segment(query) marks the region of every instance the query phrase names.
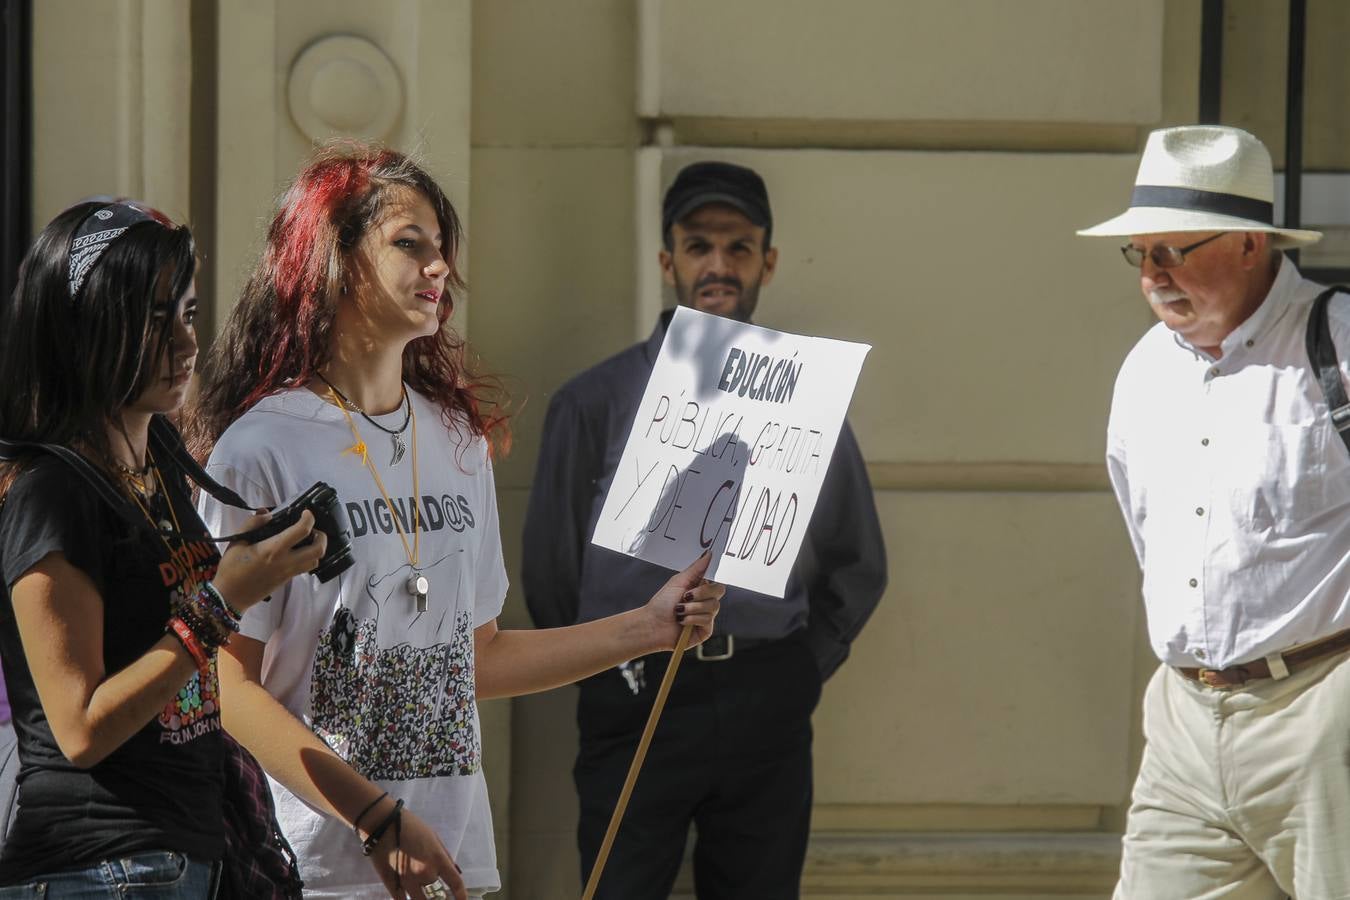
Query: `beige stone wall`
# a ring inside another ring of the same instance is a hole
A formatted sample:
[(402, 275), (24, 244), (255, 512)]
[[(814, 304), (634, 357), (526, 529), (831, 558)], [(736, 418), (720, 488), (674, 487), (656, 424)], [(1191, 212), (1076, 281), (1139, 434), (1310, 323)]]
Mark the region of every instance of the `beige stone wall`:
[[(1117, 833), (1139, 749), (1137, 699), (1153, 662), (1142, 639), (1136, 573), (1100, 464), (1106, 407), (1116, 364), (1150, 319), (1111, 243), (1075, 239), (1072, 230), (1110, 215), (1125, 201), (1144, 132), (1195, 117), (1201, 0), (834, 0), (388, 0), (220, 0), (205, 21), (174, 0), (43, 0), (35, 5), (34, 224), (94, 192), (138, 195), (180, 217), (210, 215), (203, 278), (220, 320), (251, 262), (275, 196), (311, 148), (315, 115), (341, 134), (392, 108), (384, 139), (420, 153), (469, 220), (469, 299), (455, 319), (516, 398), (515, 449), (497, 468), (508, 569), (518, 572), (520, 527), (548, 395), (567, 377), (646, 334), (665, 296), (655, 267), (660, 190), (682, 163), (709, 155), (746, 162), (766, 175), (776, 211), (781, 272), (762, 302), (763, 324), (874, 343), (850, 413), (874, 479), (894, 576), (885, 601), (826, 690), (817, 722), (817, 804), (805, 885), (810, 897), (1106, 898), (1114, 875)], [(483, 705), (489, 774), (508, 896), (521, 900), (579, 894), (570, 767), (576, 743), (573, 689)], [(1253, 129), (1282, 154), (1284, 4), (1228, 0), (1224, 118)], [(1310, 2), (1308, 166), (1345, 166), (1343, 3)], [(348, 68), (300, 96), (311, 116), (292, 112), (296, 59), (332, 36), (362, 39), (394, 72), (392, 82)], [(216, 62), (213, 109), (192, 108), (193, 52), (208, 45)], [(193, 184), (215, 177), (212, 206), (192, 210)], [(518, 591), (511, 592), (503, 624), (528, 625)], [(188, 121), (214, 114), (210, 147)], [(334, 83), (354, 99), (333, 105)]]
[[(492, 370), (505, 373), (519, 411), (514, 424), (515, 449), (496, 469), (508, 571), (518, 585), (521, 526), (548, 393), (569, 376), (624, 346), (633, 332), (634, 226), (632, 198), (639, 125), (634, 115), (635, 20), (632, 0), (593, 0), (543, 4), (526, 0), (478, 0), (473, 5), (472, 203), (476, 212), (470, 244), (473, 341)], [(578, 895), (573, 832), (577, 810), (569, 772), (576, 739), (572, 716), (576, 689), (567, 688), (544, 695), (511, 701), (513, 733), (509, 833), (514, 852), (506, 893), (518, 899)], [(502, 618), (508, 627), (530, 625), (518, 588), (513, 587)], [(508, 828), (498, 819), (499, 835)]]
[(645, 0), (641, 5), (652, 37), (641, 60), (646, 80), (639, 112), (646, 116), (703, 118), (895, 121), (1080, 123), (1135, 125), (1158, 117), (1162, 0), (1142, 0), (1129, 6), (1094, 0), (1075, 4), (1052, 0), (1021, 0), (1013, 4), (992, 0), (838, 0), (829, 4), (805, 0), (727, 4), (712, 0)]
[(60, 211), (89, 195), (120, 195), (140, 198), (180, 220), (190, 215), (188, 189), (190, 151), (188, 137), (190, 65), (187, 6), (172, 0), (110, 0), (93, 8), (82, 0), (50, 0), (33, 6), (33, 225), (35, 233)]

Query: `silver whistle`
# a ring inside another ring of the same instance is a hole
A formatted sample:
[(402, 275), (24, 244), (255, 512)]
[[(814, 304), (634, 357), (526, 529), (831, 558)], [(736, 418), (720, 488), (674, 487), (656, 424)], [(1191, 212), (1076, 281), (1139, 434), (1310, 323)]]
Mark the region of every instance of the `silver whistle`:
[(646, 688), (645, 673), (645, 660), (626, 661), (617, 667), (631, 692), (635, 695), (639, 694)]

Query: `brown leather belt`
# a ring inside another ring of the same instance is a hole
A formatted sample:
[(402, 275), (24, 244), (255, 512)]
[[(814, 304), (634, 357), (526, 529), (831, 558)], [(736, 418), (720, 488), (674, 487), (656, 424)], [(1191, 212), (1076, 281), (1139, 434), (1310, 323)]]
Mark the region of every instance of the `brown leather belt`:
[[(1189, 679), (1213, 688), (1231, 688), (1241, 686), (1252, 680), (1270, 678), (1273, 674), (1268, 658), (1262, 658), (1219, 670), (1191, 667), (1174, 667), (1177, 672)], [(1295, 647), (1274, 656), (1282, 660), (1287, 674), (1302, 665), (1337, 653), (1350, 648), (1350, 628), (1323, 639)]]
[(772, 642), (773, 639), (736, 637), (732, 634), (715, 633), (696, 647), (692, 657), (702, 662), (715, 662), (728, 660), (738, 652), (743, 651)]

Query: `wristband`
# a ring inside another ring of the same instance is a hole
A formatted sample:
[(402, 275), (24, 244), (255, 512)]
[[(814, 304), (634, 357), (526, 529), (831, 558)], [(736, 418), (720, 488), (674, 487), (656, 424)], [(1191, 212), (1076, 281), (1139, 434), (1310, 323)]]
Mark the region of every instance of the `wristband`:
[(387, 790), (369, 803), (353, 820), (352, 827), (354, 833), (360, 840), (359, 828), (359, 824), (362, 818), (372, 810), (380, 801), (389, 796)]
[(390, 814), (373, 829), (362, 843), (362, 851), (364, 856), (370, 856), (390, 825), (401, 819), (401, 812), (405, 802), (399, 798)]
[(178, 640), (196, 663), (199, 670), (204, 674), (209, 671), (210, 665), (209, 656), (192, 630), (181, 618), (175, 616), (168, 619), (167, 628)]

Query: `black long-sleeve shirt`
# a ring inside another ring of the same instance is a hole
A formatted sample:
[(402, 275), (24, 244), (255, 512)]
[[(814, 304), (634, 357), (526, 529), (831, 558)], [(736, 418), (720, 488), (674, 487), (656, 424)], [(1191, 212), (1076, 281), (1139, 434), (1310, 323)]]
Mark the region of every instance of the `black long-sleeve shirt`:
[[(537, 627), (553, 627), (601, 618), (640, 606), (671, 576), (667, 569), (590, 543), (671, 316), (667, 311), (647, 341), (635, 345), (571, 379), (554, 396), (549, 405), (524, 529), (523, 582), (527, 606)], [(832, 673), (847, 657), (851, 643), (879, 601), (886, 585), (886, 554), (870, 484), (856, 438), (845, 421), (783, 599), (729, 586), (718, 619), (718, 631), (744, 638), (780, 638), (804, 627), (824, 677)]]

